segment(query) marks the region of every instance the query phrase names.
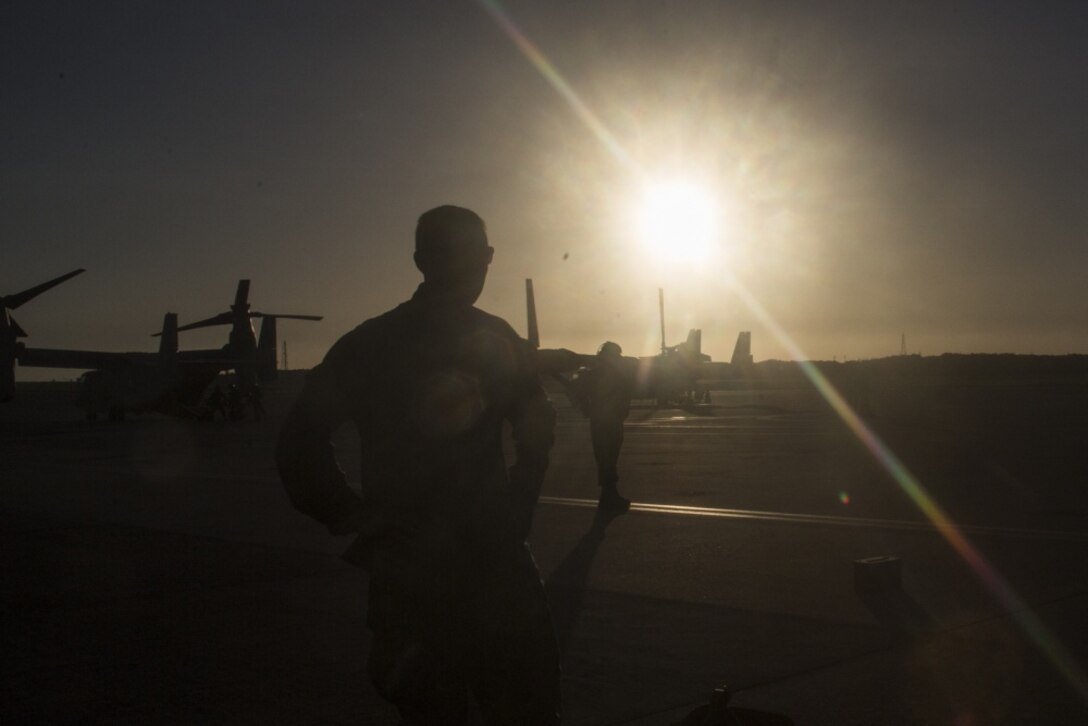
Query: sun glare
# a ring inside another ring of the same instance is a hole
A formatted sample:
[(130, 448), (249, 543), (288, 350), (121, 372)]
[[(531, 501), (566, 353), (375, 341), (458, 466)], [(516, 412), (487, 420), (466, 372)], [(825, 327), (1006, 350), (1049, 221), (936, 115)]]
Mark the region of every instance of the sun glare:
[(718, 233), (719, 211), (714, 199), (707, 189), (686, 181), (649, 182), (644, 188), (637, 215), (637, 231), (648, 253), (657, 261), (680, 261), (697, 262), (706, 260), (713, 252)]

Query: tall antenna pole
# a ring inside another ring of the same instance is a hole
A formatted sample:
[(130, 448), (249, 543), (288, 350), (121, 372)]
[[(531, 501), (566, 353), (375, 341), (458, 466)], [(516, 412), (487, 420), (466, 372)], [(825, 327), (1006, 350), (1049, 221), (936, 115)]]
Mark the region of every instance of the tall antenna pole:
[(661, 352), (663, 356), (666, 352), (665, 325), (664, 316), (663, 288), (659, 288), (659, 310), (661, 333)]
[(540, 343), (535, 303), (535, 299), (532, 279), (525, 279), (526, 289), (527, 325), (527, 339), (534, 349), (539, 348)]
[(283, 351), (282, 355), (283, 365), (283, 370), (288, 370), (288, 361), (287, 342), (288, 341), (284, 340), (282, 345)]

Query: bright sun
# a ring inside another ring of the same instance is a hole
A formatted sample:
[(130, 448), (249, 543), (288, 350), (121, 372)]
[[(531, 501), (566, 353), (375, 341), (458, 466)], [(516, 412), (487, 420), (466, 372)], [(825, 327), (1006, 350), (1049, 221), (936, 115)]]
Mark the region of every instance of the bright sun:
[(697, 262), (706, 260), (713, 252), (718, 233), (719, 211), (714, 199), (707, 189), (687, 181), (659, 181), (646, 184), (638, 209), (636, 229), (647, 251), (655, 260)]

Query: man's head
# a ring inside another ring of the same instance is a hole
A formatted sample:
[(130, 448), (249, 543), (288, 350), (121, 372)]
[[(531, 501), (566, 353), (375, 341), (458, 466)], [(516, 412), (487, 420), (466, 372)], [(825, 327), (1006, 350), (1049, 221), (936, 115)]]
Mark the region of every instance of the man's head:
[(488, 245), (485, 223), (477, 214), (467, 209), (450, 205), (445, 205), (429, 210), (419, 217), (415, 234), (415, 263), (429, 285), (451, 296), (455, 301), (473, 304), (481, 293), (494, 249)]
[(620, 358), (622, 355), (622, 349), (617, 343), (610, 341), (606, 341), (599, 347), (597, 355), (604, 358)]

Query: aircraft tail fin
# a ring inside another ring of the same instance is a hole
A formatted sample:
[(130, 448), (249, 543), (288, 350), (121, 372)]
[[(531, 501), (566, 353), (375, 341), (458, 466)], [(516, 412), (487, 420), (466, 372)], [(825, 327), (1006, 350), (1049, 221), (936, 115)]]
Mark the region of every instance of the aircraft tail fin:
[(15, 396), (15, 356), (18, 345), (17, 340), (17, 326), (11, 318), (6, 308), (1, 308), (0, 313), (0, 402), (10, 401)]
[(540, 341), (537, 318), (533, 285), (532, 279), (526, 279), (526, 298), (527, 314), (528, 340), (534, 349), (539, 348)]
[(159, 352), (160, 359), (163, 363), (172, 365), (176, 358), (178, 350), (178, 318), (177, 314), (168, 312), (164, 316), (162, 328), (160, 335)]
[(743, 331), (738, 334), (731, 360), (731, 365), (744, 367), (753, 365), (753, 358), (751, 352), (751, 331)]
[(697, 355), (701, 354), (701, 329), (690, 329), (686, 341), (686, 345), (690, 353)]
[(15, 387), (15, 366), (14, 357), (0, 362), (0, 402), (6, 402), (14, 399)]
[(233, 308), (248, 308), (248, 297), (250, 285), (250, 279), (239, 279)]
[(265, 315), (262, 320), (260, 334), (257, 349), (257, 373), (259, 381), (266, 382), (274, 380), (278, 369), (277, 360), (277, 316)]

